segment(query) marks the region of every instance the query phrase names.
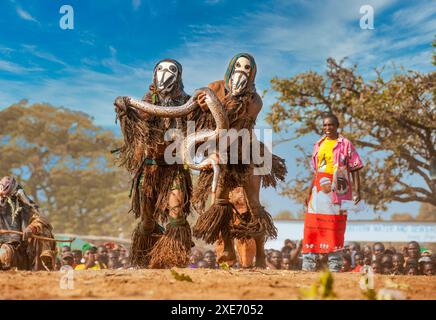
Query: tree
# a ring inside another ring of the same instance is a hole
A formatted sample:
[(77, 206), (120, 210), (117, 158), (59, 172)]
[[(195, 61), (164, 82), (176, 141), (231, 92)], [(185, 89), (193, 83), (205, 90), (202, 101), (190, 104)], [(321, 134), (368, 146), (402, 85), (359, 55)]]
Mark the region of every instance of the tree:
[[(279, 94), (266, 119), (275, 132), (288, 132), (293, 130), (295, 134), (289, 140), (295, 139), (314, 133), (321, 135), (322, 116), (326, 113), (334, 113), (340, 118), (342, 134), (351, 140), (358, 149), (366, 151), (366, 165), (362, 173), (362, 190), (366, 201), (376, 209), (386, 210), (386, 204), (392, 201), (406, 202), (415, 201), (436, 205), (436, 183), (429, 175), (431, 159), (436, 157), (436, 102), (436, 72), (425, 74), (413, 71), (396, 73), (387, 81), (383, 79), (380, 71), (376, 70), (376, 79), (367, 82), (356, 71), (357, 66), (345, 67), (344, 61), (338, 62), (330, 58), (327, 61), (327, 70), (325, 75), (310, 71), (286, 79), (272, 78), (271, 88)], [(312, 145), (299, 148), (304, 155), (296, 160), (298, 165), (306, 170), (287, 183), (282, 193), (302, 202), (307, 195), (311, 177), (309, 162)], [(416, 183), (416, 178), (421, 179), (420, 183)], [(415, 182), (409, 178), (415, 177)]]
[(294, 218), (294, 217), (291, 211), (287, 210), (282, 210), (274, 216), (274, 219), (277, 220), (293, 220)]
[(391, 220), (394, 221), (411, 221), (415, 220), (413, 216), (411, 214), (407, 213), (394, 213), (393, 215), (392, 213)]
[[(433, 65), (436, 65), (436, 53), (434, 50), (433, 55)], [(436, 35), (432, 45), (436, 48)]]
[(416, 220), (421, 221), (431, 221), (436, 222), (436, 207), (426, 203), (423, 203), (420, 207), (420, 209), (418, 215), (416, 216)]
[(127, 212), (129, 208), (127, 175), (114, 165), (110, 152), (118, 144), (113, 132), (96, 127), (88, 115), (63, 108), (57, 108), (47, 104), (34, 104), (29, 106), (25, 99), (1, 111), (0, 112), (0, 175), (14, 174), (28, 194), (38, 203), (53, 225), (55, 232), (71, 232), (83, 234), (110, 235), (117, 236), (121, 230), (129, 231), (134, 220)]

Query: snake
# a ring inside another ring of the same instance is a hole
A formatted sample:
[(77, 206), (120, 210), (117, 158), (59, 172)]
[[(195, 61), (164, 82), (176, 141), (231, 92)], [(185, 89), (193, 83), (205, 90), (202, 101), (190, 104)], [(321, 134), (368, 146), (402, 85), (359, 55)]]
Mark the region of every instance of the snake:
[(181, 152), (181, 156), (183, 163), (193, 170), (202, 170), (210, 166), (213, 168), (212, 192), (216, 192), (220, 171), (220, 167), (216, 160), (212, 158), (212, 154), (198, 163), (191, 157), (191, 151), (195, 148), (196, 144), (207, 140), (218, 139), (229, 127), (229, 123), (226, 111), (214, 92), (214, 91), (207, 87), (203, 87), (196, 90), (190, 99), (184, 104), (180, 106), (162, 106), (156, 105), (129, 97), (117, 97), (114, 103), (117, 107), (122, 103), (127, 106), (140, 110), (151, 115), (170, 118), (173, 118), (185, 116), (193, 111), (199, 106), (197, 102), (197, 96), (203, 91), (206, 95), (205, 101), (214, 119), (216, 126), (214, 130), (210, 129), (203, 129), (198, 132), (191, 133), (183, 139)]

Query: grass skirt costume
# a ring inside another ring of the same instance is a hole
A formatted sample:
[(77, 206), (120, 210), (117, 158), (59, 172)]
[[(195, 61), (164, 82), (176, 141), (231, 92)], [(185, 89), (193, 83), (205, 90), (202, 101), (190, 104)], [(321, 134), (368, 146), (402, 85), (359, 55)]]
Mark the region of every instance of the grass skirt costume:
[[(123, 110), (117, 109), (117, 116), (120, 122), (124, 138), (124, 146), (117, 150), (119, 163), (126, 168), (133, 176), (131, 191), (131, 210), (139, 221), (132, 235), (131, 262), (134, 266), (140, 267), (163, 268), (175, 266), (185, 266), (189, 261), (189, 254), (192, 244), (191, 230), (186, 218), (190, 211), (190, 198), (192, 190), (192, 184), (189, 170), (182, 165), (177, 164), (167, 165), (164, 160), (164, 150), (168, 143), (164, 141), (165, 130), (175, 127), (182, 129), (186, 126), (182, 119), (171, 119), (152, 116), (132, 108), (127, 108)], [(182, 86), (178, 87), (175, 94), (169, 99), (160, 97), (152, 85), (149, 92), (144, 96), (143, 100), (156, 105), (177, 106), (184, 104), (189, 98)], [(169, 208), (169, 201), (170, 193), (176, 189), (181, 190), (183, 195), (182, 205), (178, 208)], [(177, 218), (172, 218), (168, 213), (174, 209), (180, 210)], [(165, 229), (157, 223), (167, 223)]]
[[(223, 237), (229, 236), (232, 238), (245, 239), (263, 234), (268, 238), (276, 238), (277, 230), (274, 225), (271, 216), (262, 206), (250, 207), (251, 219), (244, 219), (234, 216), (234, 212), (238, 213), (229, 201), (228, 194), (233, 188), (245, 187), (253, 168), (254, 164), (238, 164), (220, 164), (221, 173), (219, 179), (215, 202), (205, 211), (205, 206), (210, 193), (213, 174), (213, 170), (204, 170), (199, 174), (198, 181), (193, 191), (192, 204), (200, 214), (193, 231), (194, 236), (202, 239), (208, 243), (213, 243)], [(251, 132), (255, 124), (255, 120), (247, 115), (247, 108), (255, 92), (250, 92), (238, 97), (232, 97), (226, 94), (225, 81), (216, 81), (209, 86), (217, 95), (227, 110), (229, 121), (229, 128), (238, 130), (247, 129)], [(272, 168), (270, 173), (261, 177), (262, 185), (266, 187), (271, 186), (276, 187), (278, 180), (284, 181), (287, 171), (284, 159), (273, 154)], [(191, 120), (195, 120), (197, 130), (205, 128), (213, 129), (215, 125), (211, 112), (204, 112), (198, 109), (191, 116)], [(242, 151), (238, 148), (239, 155), (238, 159), (242, 159)], [(261, 142), (261, 156), (265, 146)]]
[[(43, 270), (50, 271), (54, 270), (56, 253), (56, 247), (55, 242), (40, 240), (31, 237), (24, 242), (21, 235), (13, 234), (4, 234), (0, 236), (0, 269), (5, 270), (16, 268), (19, 270), (27, 270), (38, 271)], [(52, 232), (52, 227), (46, 218), (39, 213), (38, 206), (29, 198), (25, 194), (21, 186), (18, 185), (17, 192), (10, 196), (5, 203), (0, 204), (0, 229), (23, 232), (27, 228), (31, 228), (34, 234), (50, 238), (54, 238)]]

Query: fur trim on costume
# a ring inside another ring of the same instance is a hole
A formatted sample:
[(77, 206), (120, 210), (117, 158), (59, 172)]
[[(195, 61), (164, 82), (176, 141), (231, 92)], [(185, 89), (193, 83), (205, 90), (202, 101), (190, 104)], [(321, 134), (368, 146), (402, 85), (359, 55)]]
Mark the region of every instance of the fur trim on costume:
[(189, 256), (192, 244), (191, 229), (188, 222), (183, 218), (179, 221), (174, 222), (170, 217), (170, 222), (167, 226), (165, 233), (156, 243), (148, 255), (150, 268), (161, 268), (184, 267), (189, 263)]
[(254, 209), (252, 214), (251, 221), (247, 223), (243, 222), (231, 226), (231, 233), (232, 237), (240, 239), (252, 238), (260, 236), (265, 236), (266, 239), (277, 239), (277, 229), (273, 222), (272, 216), (263, 207), (259, 207)]
[(229, 234), (230, 230), (230, 224), (232, 217), (232, 205), (228, 201), (220, 203), (219, 201), (216, 201), (209, 209), (200, 215), (193, 229), (193, 233), (196, 238), (203, 239), (207, 243), (212, 244), (217, 241), (221, 231), (223, 237)]
[(148, 266), (149, 262), (148, 254), (151, 250), (156, 242), (157, 242), (159, 237), (163, 234), (162, 230), (156, 222), (152, 230), (147, 230), (144, 228), (143, 221), (139, 221), (132, 235), (131, 253), (130, 258), (130, 262), (132, 266), (137, 267), (144, 268)]
[(270, 187), (276, 188), (277, 186), (278, 181), (283, 181), (284, 183), (287, 172), (287, 168), (285, 163), (285, 159), (282, 158), (274, 154), (272, 156), (272, 164), (271, 173), (266, 175), (262, 175), (261, 178), (262, 182), (262, 186), (265, 188)]

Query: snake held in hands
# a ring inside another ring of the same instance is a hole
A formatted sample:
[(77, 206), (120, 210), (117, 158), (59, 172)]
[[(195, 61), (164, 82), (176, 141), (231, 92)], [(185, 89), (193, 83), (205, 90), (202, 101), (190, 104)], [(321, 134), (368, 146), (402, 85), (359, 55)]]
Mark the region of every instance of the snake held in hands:
[(216, 191), (220, 171), (218, 163), (210, 155), (204, 159), (200, 163), (196, 163), (191, 155), (195, 149), (196, 144), (207, 140), (218, 139), (223, 129), (228, 129), (229, 123), (226, 111), (214, 92), (209, 87), (204, 87), (196, 90), (190, 99), (184, 104), (180, 106), (159, 106), (143, 101), (128, 97), (117, 97), (114, 104), (117, 105), (124, 103), (125, 106), (129, 106), (155, 116), (173, 118), (186, 116), (200, 106), (197, 103), (197, 96), (203, 91), (206, 95), (206, 103), (215, 121), (216, 125), (215, 130), (208, 129), (204, 129), (198, 132), (194, 132), (183, 139), (182, 146), (181, 155), (183, 163), (187, 164), (192, 170), (201, 170), (211, 165), (213, 172), (212, 192)]

